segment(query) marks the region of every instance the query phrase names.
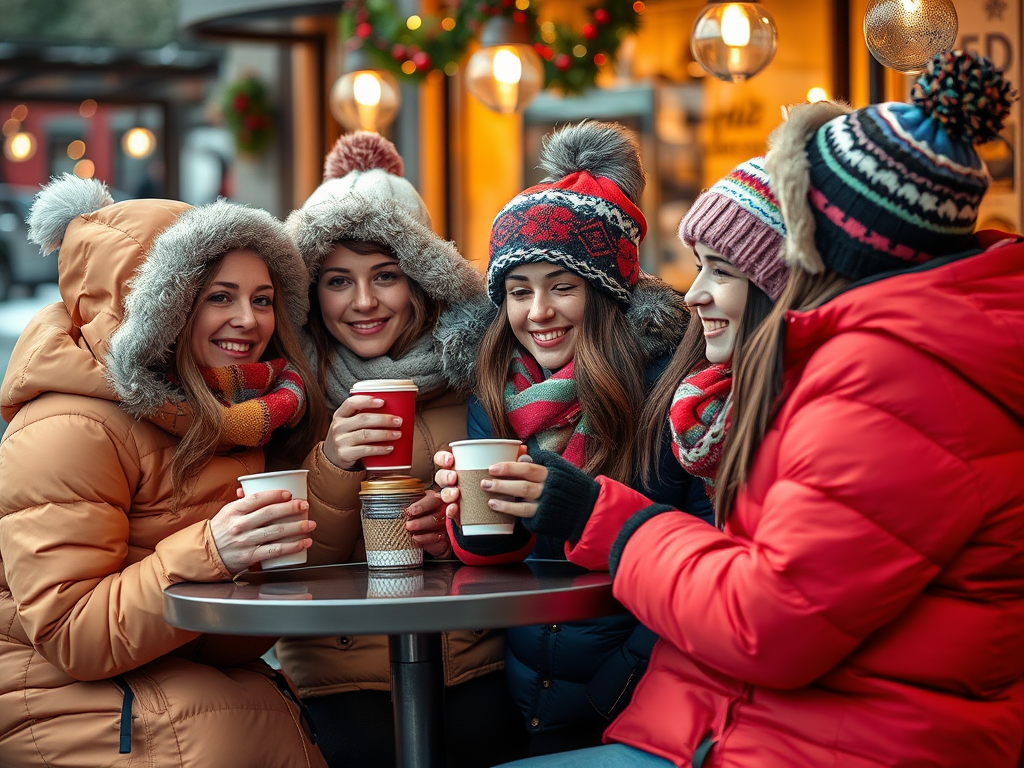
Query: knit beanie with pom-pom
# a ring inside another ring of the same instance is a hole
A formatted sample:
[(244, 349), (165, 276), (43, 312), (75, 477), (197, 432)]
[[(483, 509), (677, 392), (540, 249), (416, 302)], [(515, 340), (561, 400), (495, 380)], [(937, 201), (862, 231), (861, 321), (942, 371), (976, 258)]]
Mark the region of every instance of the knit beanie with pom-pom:
[(962, 50), (938, 53), (912, 87), (912, 103), (883, 103), (852, 111), (842, 105), (808, 104), (792, 107), (787, 120), (770, 135), (766, 167), (786, 225), (785, 259), (790, 266), (816, 275), (827, 269), (854, 280), (905, 268), (968, 249), (982, 198), (989, 184), (989, 173), (974, 147), (998, 136), (1015, 94), (1000, 72), (985, 58)]
[(323, 183), (314, 191), (302, 206), (288, 217), (286, 224), (296, 242), (309, 271), (311, 280), (316, 280), (323, 260), (341, 240), (377, 243), (388, 247), (397, 257), (403, 273), (418, 284), (430, 297), (449, 304), (481, 294), (483, 286), (480, 272), (459, 253), (455, 246), (433, 232), (430, 214), (413, 185), (402, 176), (404, 164), (394, 145), (376, 132), (361, 131), (341, 136), (325, 159)]

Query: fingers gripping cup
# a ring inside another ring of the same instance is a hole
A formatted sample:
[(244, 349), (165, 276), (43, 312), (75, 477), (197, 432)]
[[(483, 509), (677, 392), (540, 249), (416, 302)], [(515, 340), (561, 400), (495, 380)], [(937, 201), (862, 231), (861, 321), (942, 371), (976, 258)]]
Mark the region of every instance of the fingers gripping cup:
[(460, 522), (463, 535), (512, 534), (516, 517), (491, 510), (487, 503), (490, 498), (509, 500), (507, 496), (484, 491), (480, 486), (481, 480), (491, 477), (488, 469), (492, 464), (504, 462), (516, 462), (522, 441), (510, 439), (477, 439), (457, 441), (450, 444), (458, 477)]
[(356, 382), (350, 390), (350, 395), (361, 395), (379, 398), (385, 403), (377, 412), (396, 416), (402, 418), (401, 435), (397, 440), (380, 442), (379, 445), (394, 447), (390, 453), (379, 456), (369, 456), (362, 459), (363, 468), (371, 471), (396, 470), (410, 470), (412, 465), (412, 454), (415, 417), (415, 404), (418, 387), (412, 380), (379, 379)]
[(395, 569), (416, 567), (422, 565), (423, 551), (416, 545), (406, 527), (406, 508), (424, 495), (424, 484), (415, 478), (400, 476), (366, 480), (361, 483), (361, 519), (368, 566), (372, 569)]
[[(290, 470), (249, 475), (238, 478), (245, 495), (249, 496), (262, 491), (285, 490), (291, 493), (293, 499), (307, 499), (307, 480), (308, 470)], [(297, 553), (270, 558), (261, 561), (261, 568), (266, 569), (302, 565), (307, 561), (307, 553), (305, 549)], [(308, 519), (308, 512), (291, 517), (282, 519), (281, 522), (295, 522)], [(281, 542), (295, 542), (307, 537), (304, 535), (281, 538)]]

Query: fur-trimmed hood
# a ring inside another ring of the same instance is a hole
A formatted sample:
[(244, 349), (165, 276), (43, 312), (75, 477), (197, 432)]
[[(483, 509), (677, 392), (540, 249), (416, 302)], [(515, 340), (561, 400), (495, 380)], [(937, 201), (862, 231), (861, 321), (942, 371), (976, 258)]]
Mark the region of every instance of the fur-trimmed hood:
[(778, 201), (787, 234), (780, 254), (790, 268), (799, 268), (811, 274), (819, 274), (824, 271), (824, 265), (814, 242), (816, 224), (808, 201), (810, 186), (810, 163), (806, 149), (807, 143), (823, 125), (854, 110), (843, 102), (822, 101), (791, 106), (783, 111), (784, 121), (770, 133), (768, 140), (769, 149), (765, 162), (765, 169), (769, 176), (772, 190)]
[(75, 333), (84, 338), (94, 359), (102, 362), (104, 376), (124, 409), (136, 416), (152, 415), (168, 400), (180, 400), (180, 393), (166, 378), (173, 348), (200, 289), (208, 262), (232, 250), (251, 250), (260, 256), (280, 281), (283, 305), (295, 327), (302, 327), (308, 313), (307, 271), (283, 224), (266, 212), (222, 201), (196, 208), (172, 200), (132, 200), (114, 204), (102, 183), (66, 174), (40, 190), (29, 215), (29, 236), (44, 252), (59, 246), (59, 287)]
[[(673, 352), (680, 342), (689, 322), (689, 316), (683, 296), (660, 279), (642, 272), (632, 292), (630, 307), (624, 310), (627, 322), (641, 350), (651, 359)], [(446, 374), (455, 386), (471, 390), (475, 385), (477, 356), (484, 334), (499, 311), (485, 294), (450, 306), (442, 315), (434, 334), (442, 348)]]

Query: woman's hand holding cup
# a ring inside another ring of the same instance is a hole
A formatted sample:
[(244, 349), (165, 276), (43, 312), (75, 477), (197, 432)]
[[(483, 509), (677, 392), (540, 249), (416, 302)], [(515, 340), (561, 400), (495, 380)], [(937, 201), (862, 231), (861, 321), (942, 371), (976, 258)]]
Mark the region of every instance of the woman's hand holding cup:
[(402, 418), (374, 410), (384, 406), (384, 399), (363, 395), (353, 395), (346, 399), (335, 412), (323, 448), (325, 455), (330, 462), (342, 470), (350, 471), (367, 456), (384, 456), (394, 452), (393, 444), (381, 445), (386, 441), (395, 441), (401, 434)]
[(406, 509), (407, 518), (406, 527), (416, 545), (436, 558), (446, 557), (452, 554), (441, 498), (439, 492), (428, 490), (422, 498)]
[[(507, 499), (490, 498), (487, 502), (489, 509), (522, 518), (531, 518), (535, 515), (548, 473), (546, 467), (533, 463), (524, 445), (516, 462), (500, 462), (490, 465), (488, 469), (489, 478), (480, 480), (482, 490), (511, 497)], [(438, 451), (434, 456), (434, 465), (440, 468), (435, 472), (435, 482), (440, 488), (440, 497), (446, 516), (459, 523), (459, 507), (460, 491), (458, 487), (458, 474), (453, 468), (455, 464), (454, 453), (447, 451)]]
[[(282, 490), (262, 491), (245, 497), (240, 488), (236, 491), (240, 499), (224, 506), (210, 521), (210, 531), (219, 554), (229, 572), (234, 575), (262, 561), (303, 552), (313, 543), (307, 535), (317, 526), (314, 521), (296, 518), (309, 512), (307, 500), (293, 498), (290, 492)], [(281, 541), (290, 538), (299, 537), (297, 541)]]

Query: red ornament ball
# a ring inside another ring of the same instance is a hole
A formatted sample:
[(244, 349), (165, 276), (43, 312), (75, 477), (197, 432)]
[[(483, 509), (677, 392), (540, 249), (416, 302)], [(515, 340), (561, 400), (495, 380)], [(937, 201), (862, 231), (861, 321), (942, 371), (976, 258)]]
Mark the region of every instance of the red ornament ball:
[(518, 24), (522, 24), (526, 22), (527, 18), (526, 13), (520, 10), (516, 10), (512, 15), (513, 21)]
[(425, 52), (419, 51), (411, 57), (411, 60), (418, 70), (425, 71), (429, 69), (431, 65), (431, 57)]
[(373, 30), (371, 25), (365, 22), (364, 23), (358, 24), (355, 28), (355, 34), (359, 37), (364, 39), (370, 36)]
[(569, 55), (564, 53), (561, 53), (554, 57), (553, 62), (556, 68), (563, 72), (571, 66), (571, 59)]
[(608, 60), (606, 55), (603, 53), (598, 53), (594, 56), (593, 60), (596, 66), (600, 67), (606, 64)]
[(248, 96), (244, 93), (239, 93), (234, 98), (232, 102), (232, 106), (235, 112), (240, 113), (246, 112), (249, 102)]
[(582, 34), (584, 38), (588, 40), (592, 40), (596, 38), (598, 33), (596, 27), (590, 24), (585, 24), (582, 29)]
[(396, 44), (391, 48), (390, 52), (393, 58), (397, 61), (404, 61), (407, 57), (407, 51), (405, 46), (401, 44)]
[(608, 11), (603, 8), (597, 8), (593, 13), (593, 17), (595, 21), (599, 24), (605, 24), (609, 22), (610, 18)]

